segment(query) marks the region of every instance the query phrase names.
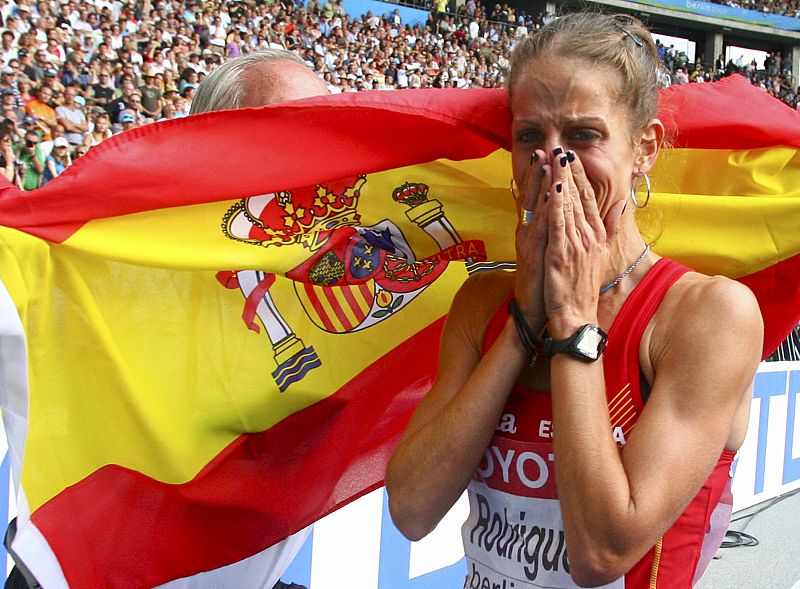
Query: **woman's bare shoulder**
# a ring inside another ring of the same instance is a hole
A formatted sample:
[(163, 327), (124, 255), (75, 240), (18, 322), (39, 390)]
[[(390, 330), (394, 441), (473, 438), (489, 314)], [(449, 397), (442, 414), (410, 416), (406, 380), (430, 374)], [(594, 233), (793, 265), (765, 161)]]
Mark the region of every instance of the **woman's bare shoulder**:
[(467, 279), (458, 291), (451, 307), (448, 322), (449, 328), (460, 331), (470, 341), (479, 346), (482, 341), (489, 323), (499, 308), (512, 292), (514, 287), (514, 273), (502, 271), (489, 271), (473, 274)]
[(665, 345), (681, 342), (687, 351), (693, 348), (696, 342), (720, 345), (724, 342), (740, 341), (742, 351), (760, 349), (763, 332), (763, 323), (758, 303), (751, 290), (741, 283), (723, 276), (710, 276), (695, 272), (689, 272), (675, 283), (668, 292), (657, 314), (653, 332), (653, 343)]
[(728, 322), (749, 322), (760, 317), (758, 302), (750, 289), (742, 283), (720, 275), (711, 276), (696, 272), (689, 272), (670, 289), (664, 301), (667, 310), (680, 316), (691, 315), (690, 322), (713, 322), (724, 316)]

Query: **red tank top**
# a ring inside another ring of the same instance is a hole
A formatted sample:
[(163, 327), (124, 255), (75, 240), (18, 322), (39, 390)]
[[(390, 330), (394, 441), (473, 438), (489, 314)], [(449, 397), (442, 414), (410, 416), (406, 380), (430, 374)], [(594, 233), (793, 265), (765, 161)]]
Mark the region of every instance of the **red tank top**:
[[(549, 392), (533, 391), (517, 385), (512, 391), (492, 441), (468, 488), (470, 514), (462, 529), (468, 568), (465, 587), (493, 587), (523, 589), (538, 587), (575, 589), (569, 574), (561, 513), (556, 491), (552, 445), (552, 411)], [(618, 589), (687, 589), (699, 578), (724, 537), (731, 514), (730, 467), (735, 453), (724, 451), (707, 481), (680, 517), (651, 550), (624, 577), (604, 587)], [(689, 268), (663, 257), (647, 273), (626, 300), (609, 330), (604, 362), (608, 406), (614, 439), (622, 447), (643, 408), (639, 349), (644, 331), (669, 289)], [(495, 342), (508, 317), (507, 305), (503, 303), (490, 322), (484, 343), (484, 353)]]

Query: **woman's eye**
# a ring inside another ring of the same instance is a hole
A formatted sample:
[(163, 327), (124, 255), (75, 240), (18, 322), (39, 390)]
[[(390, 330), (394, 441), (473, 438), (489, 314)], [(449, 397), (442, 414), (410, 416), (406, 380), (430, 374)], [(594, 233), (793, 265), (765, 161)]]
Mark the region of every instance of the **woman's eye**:
[(543, 135), (541, 132), (532, 130), (527, 130), (517, 133), (517, 140), (523, 143), (530, 144), (540, 144), (543, 140)]
[(579, 129), (572, 132), (571, 135), (573, 141), (582, 142), (589, 142), (597, 140), (601, 137), (600, 133), (592, 129)]

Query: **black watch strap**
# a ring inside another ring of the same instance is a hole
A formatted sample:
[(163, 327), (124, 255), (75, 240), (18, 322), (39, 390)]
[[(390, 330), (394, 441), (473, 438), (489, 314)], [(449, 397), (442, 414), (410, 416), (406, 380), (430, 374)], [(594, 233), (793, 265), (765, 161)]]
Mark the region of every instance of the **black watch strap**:
[(592, 324), (584, 324), (571, 337), (557, 341), (548, 335), (544, 337), (543, 345), (546, 356), (550, 358), (559, 353), (567, 353), (579, 359), (586, 361), (596, 361), (602, 354), (605, 348), (607, 340), (607, 335), (599, 326)]

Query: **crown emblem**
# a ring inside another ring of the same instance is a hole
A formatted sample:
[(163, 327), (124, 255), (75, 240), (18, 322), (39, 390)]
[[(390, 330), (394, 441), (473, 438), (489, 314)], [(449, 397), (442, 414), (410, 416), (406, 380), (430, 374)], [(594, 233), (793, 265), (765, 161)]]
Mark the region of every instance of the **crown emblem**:
[(393, 190), (392, 196), (393, 200), (399, 203), (404, 204), (412, 208), (428, 201), (428, 196), (429, 186), (423, 183), (413, 183), (407, 182)]
[(315, 252), (322, 246), (333, 231), (341, 227), (357, 225), (360, 219), (357, 208), (363, 186), (366, 182), (366, 176), (362, 175), (355, 178), (307, 187), (243, 199), (232, 206), (223, 217), (222, 232), (231, 239), (265, 247), (299, 244)]

